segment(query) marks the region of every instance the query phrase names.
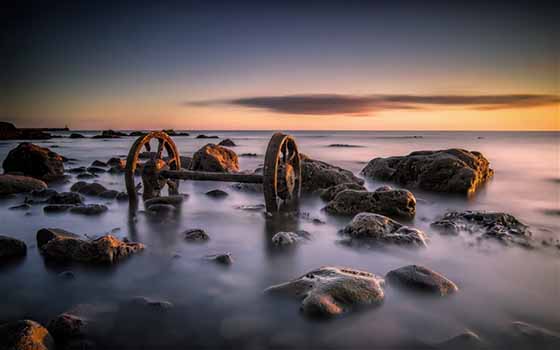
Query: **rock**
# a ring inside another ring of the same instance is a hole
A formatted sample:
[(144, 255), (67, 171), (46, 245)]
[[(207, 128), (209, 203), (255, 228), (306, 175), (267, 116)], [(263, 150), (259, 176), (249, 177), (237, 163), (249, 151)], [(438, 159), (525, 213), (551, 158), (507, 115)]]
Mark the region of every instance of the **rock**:
[(435, 349), (471, 350), (472, 349), (483, 349), (488, 347), (477, 334), (468, 330), (464, 332), (449, 339), (434, 345)]
[(23, 204), (9, 207), (8, 209), (11, 210), (27, 210), (31, 209), (31, 206), (29, 204), (25, 203)]
[(263, 193), (263, 186), (262, 184), (254, 183), (235, 183), (231, 185), (232, 188), (236, 190), (246, 192)]
[(27, 250), (27, 246), (23, 241), (13, 238), (6, 236), (0, 235), (0, 261), (21, 257), (26, 255)]
[(217, 189), (213, 190), (206, 192), (206, 195), (212, 197), (217, 198), (221, 198), (226, 197), (230, 194), (222, 190)]
[(446, 213), (441, 219), (432, 222), (431, 227), (445, 234), (452, 234), (456, 235), (462, 232), (467, 232), (476, 235), (481, 238), (491, 238), (496, 239), (504, 243), (513, 243), (525, 246), (530, 244), (532, 233), (526, 225), (510, 214), (498, 212), (472, 211), (457, 212), (453, 211)]
[(148, 132), (142, 131), (134, 131), (130, 133), (129, 132), (129, 136), (136, 136), (134, 137), (144, 136), (148, 134)]
[(298, 231), (294, 232), (278, 232), (272, 237), (272, 241), (274, 245), (279, 246), (284, 246), (293, 245), (305, 239), (309, 239), (310, 235), (307, 231)]
[(71, 261), (93, 263), (114, 263), (132, 254), (140, 251), (144, 249), (144, 245), (140, 243), (123, 242), (111, 235), (106, 235), (93, 240), (86, 240), (81, 238), (75, 234), (59, 229), (40, 229), (37, 234), (37, 240), (38, 246), (42, 254), (47, 258), (62, 261)]
[(2, 174), (0, 177), (0, 196), (10, 195), (12, 194), (29, 192), (34, 191), (42, 190), (47, 188), (47, 184), (43, 181), (32, 177), (16, 175)]
[(442, 275), (432, 270), (420, 265), (409, 265), (387, 272), (386, 279), (389, 283), (402, 286), (421, 291), (425, 291), (443, 296), (459, 291), (457, 285)]
[(68, 211), (71, 208), (75, 206), (71, 204), (56, 204), (54, 205), (48, 205), (42, 208), (45, 213), (59, 213)]
[(147, 206), (148, 213), (149, 212), (155, 214), (163, 214), (172, 213), (176, 211), (177, 209), (174, 205), (168, 204), (154, 204)]
[(267, 288), (264, 293), (275, 294), (281, 294), (301, 299), (301, 309), (305, 315), (312, 316), (326, 317), (335, 316), (351, 310), (356, 307), (380, 304), (384, 298), (383, 286), (384, 280), (380, 277), (368, 272), (348, 268), (336, 267), (321, 267), (291, 281)]
[(98, 175), (90, 173), (80, 173), (82, 174), (78, 174), (76, 178), (79, 179), (83, 180), (84, 179), (92, 179), (98, 177)]
[(101, 132), (103, 133), (102, 134), (93, 136), (94, 139), (98, 139), (115, 138), (119, 138), (124, 136), (128, 136), (127, 134), (120, 132), (112, 130), (105, 130)]
[(302, 191), (310, 193), (319, 190), (328, 188), (337, 185), (345, 183), (354, 183), (362, 185), (364, 181), (354, 175), (351, 171), (320, 161), (311, 159), (304, 155), (301, 155), (302, 179)]
[(232, 172), (234, 173), (239, 171), (239, 167), (238, 158), (234, 151), (218, 145), (212, 144), (207, 144), (194, 153), (190, 169), (193, 170), (215, 172)]
[(78, 192), (85, 195), (99, 196), (102, 193), (106, 192), (107, 190), (104, 186), (98, 183), (90, 183), (82, 181), (80, 181), (71, 186), (70, 190), (73, 192)]
[(106, 164), (109, 166), (119, 166), (123, 168), (124, 168), (126, 164), (126, 160), (117, 157), (113, 157), (109, 159)]
[(170, 205), (177, 207), (181, 206), (182, 203), (184, 199), (184, 195), (172, 195), (168, 196), (156, 197), (146, 200), (144, 203), (145, 207), (149, 207), (153, 205), (159, 204)]
[(149, 310), (160, 311), (166, 311), (170, 309), (174, 306), (171, 302), (163, 300), (157, 300), (149, 298), (142, 296), (137, 296), (129, 299), (129, 306), (137, 307), (141, 307)]
[(108, 170), (99, 167), (91, 166), (92, 167), (88, 167), (87, 170), (90, 173), (96, 174), (99, 173), (104, 173)]
[(248, 205), (239, 205), (235, 207), (237, 209), (247, 211), (262, 211), (265, 209), (265, 205), (263, 204), (250, 204)]
[(50, 333), (56, 339), (57, 343), (65, 344), (66, 343), (74, 338), (80, 338), (84, 337), (87, 333), (86, 329), (88, 326), (88, 322), (85, 318), (75, 315), (68, 313), (62, 313), (52, 320), (49, 323), (47, 327)]
[(67, 171), (70, 173), (83, 173), (87, 172), (87, 168), (82, 166), (83, 167), (72, 168)]
[(70, 208), (70, 212), (75, 214), (88, 215), (98, 215), (103, 213), (107, 211), (108, 207), (104, 205), (98, 204), (87, 204), (85, 205), (81, 205)]
[(99, 160), (94, 160), (96, 161), (92, 162), (91, 167), (106, 167), (107, 165), (108, 164)]
[(21, 320), (7, 323), (0, 325), (0, 350), (54, 350), (55, 346), (54, 341), (47, 329), (36, 322), (31, 320)]
[(224, 254), (219, 254), (211, 255), (207, 256), (208, 259), (222, 265), (231, 265), (233, 262), (233, 258), (231, 254), (232, 253), (222, 253)]
[(381, 158), (376, 158), (370, 161), (362, 171), (362, 175), (386, 181), (393, 181), (402, 185), (417, 187), (425, 190), (441, 192), (468, 194), (474, 193), (480, 186), (493, 176), (493, 171), (490, 167), (487, 159), (480, 153), (474, 151), (470, 152), (462, 149), (447, 149), (449, 150), (411, 152), (408, 156)]
[(192, 161), (192, 157), (182, 156), (180, 156), (181, 168), (184, 169), (190, 169), (190, 168)]
[(227, 138), (218, 143), (219, 146), (232, 147), (236, 146), (236, 145), (231, 139)]
[(48, 198), (58, 193), (57, 192), (57, 191), (53, 189), (46, 188), (46, 189), (35, 190), (31, 191), (30, 195), (34, 197), (44, 198)]
[(238, 156), (240, 157), (244, 157), (251, 158), (258, 157), (259, 155), (255, 153), (242, 153)]
[(201, 134), (196, 136), (197, 139), (217, 139), (220, 137), (213, 135), (215, 136), (209, 136), (207, 135)]
[(560, 345), (560, 333), (541, 327), (524, 322), (516, 321), (512, 322), (512, 326), (517, 335), (522, 337), (531, 342), (534, 348), (543, 349), (557, 349)]
[(331, 144), (327, 146), (329, 147), (340, 148), (358, 148), (365, 147), (360, 145), (344, 144)]
[(13, 124), (6, 122), (0, 122), (0, 140), (42, 140), (49, 139), (53, 137), (50, 133), (46, 133), (38, 129), (20, 129), (16, 128)]
[(83, 203), (83, 199), (81, 195), (77, 193), (73, 192), (60, 192), (62, 193), (58, 193), (54, 194), (47, 199), (47, 203), (50, 204), (70, 204), (74, 205), (81, 204)]
[(373, 192), (350, 190), (343, 190), (336, 195), (325, 207), (325, 211), (331, 214), (342, 215), (354, 215), (363, 212), (375, 213), (398, 218), (412, 219), (415, 214), (416, 200), (412, 193), (406, 190), (373, 191)]
[(108, 190), (104, 192), (102, 192), (99, 196), (99, 197), (107, 199), (114, 199), (118, 196), (120, 192), (119, 192), (115, 190)]
[(44, 148), (31, 143), (20, 143), (18, 146), (10, 151), (4, 161), (3, 166), (5, 173), (20, 173), (24, 175), (29, 176), (45, 181), (50, 181), (59, 179), (64, 177), (64, 172), (63, 157), (47, 148)]
[(359, 242), (374, 243), (389, 243), (403, 245), (412, 245), (425, 247), (428, 239), (425, 233), (417, 229), (405, 226), (389, 218), (382, 215), (370, 213), (360, 213), (355, 216), (350, 223), (341, 232), (350, 237), (351, 243), (355, 241)]
[(85, 136), (81, 134), (77, 133), (73, 133), (69, 135), (69, 138), (73, 139), (84, 138), (85, 138)]
[(125, 192), (119, 192), (116, 197), (117, 201), (127, 201), (129, 199), (129, 195)]
[(67, 280), (71, 280), (75, 279), (75, 274), (71, 271), (64, 271), (60, 273), (59, 272), (58, 276), (63, 279)]
[(340, 184), (333, 186), (332, 186), (326, 189), (320, 190), (319, 194), (322, 199), (326, 201), (331, 201), (336, 195), (344, 190), (349, 190), (366, 191), (366, 189), (363, 185), (356, 183), (342, 183), (344, 184)]
[(207, 241), (211, 238), (209, 236), (204, 230), (200, 229), (190, 229), (182, 233), (184, 234), (185, 240), (193, 242), (200, 242)]

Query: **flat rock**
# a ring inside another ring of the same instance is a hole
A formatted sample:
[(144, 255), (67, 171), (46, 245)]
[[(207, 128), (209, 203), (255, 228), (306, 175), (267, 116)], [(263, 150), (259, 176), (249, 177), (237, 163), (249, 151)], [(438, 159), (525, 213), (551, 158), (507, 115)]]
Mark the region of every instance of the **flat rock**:
[(349, 190), (366, 191), (366, 188), (362, 184), (354, 183), (342, 183), (344, 184), (339, 184), (319, 191), (320, 198), (326, 201), (331, 201), (339, 193), (345, 190)]
[(63, 192), (59, 193), (56, 193), (52, 195), (48, 198), (46, 202), (49, 204), (70, 204), (74, 205), (81, 204), (83, 203), (83, 199), (81, 195), (77, 193), (73, 192)]
[(25, 142), (20, 144), (10, 151), (3, 162), (3, 166), (5, 173), (20, 173), (26, 176), (30, 176), (47, 182), (63, 178), (64, 176), (64, 158), (60, 155), (46, 148), (30, 143)]
[(239, 171), (239, 165), (238, 158), (235, 152), (231, 150), (221, 146), (213, 144), (207, 144), (194, 153), (190, 169), (193, 170), (215, 172), (223, 172), (234, 173)]
[(490, 167), (488, 160), (479, 152), (460, 149), (449, 149), (436, 151), (421, 151), (413, 152), (406, 156), (383, 158), (375, 158), (368, 163), (361, 173), (365, 176), (386, 181), (392, 181), (404, 186), (415, 187), (430, 191), (466, 194), (472, 194), (484, 183), (493, 176), (493, 171)]
[(222, 190), (218, 189), (216, 189), (206, 192), (206, 195), (215, 198), (223, 198), (228, 196), (229, 194), (226, 192)]
[(321, 267), (291, 281), (267, 288), (264, 293), (286, 295), (294, 298), (301, 299), (301, 309), (305, 315), (324, 317), (335, 316), (361, 306), (376, 305), (380, 304), (384, 298), (384, 292), (382, 288), (384, 282), (383, 278), (368, 272), (342, 267)]
[(211, 136), (203, 134), (201, 134), (196, 136), (196, 139), (217, 139), (220, 137), (213, 135)]
[(27, 251), (27, 245), (22, 241), (11, 237), (0, 235), (0, 261), (25, 256)]
[(507, 244), (512, 243), (527, 246), (531, 244), (532, 233), (527, 225), (524, 224), (512, 215), (500, 212), (470, 211), (459, 212), (454, 211), (446, 213), (442, 218), (432, 222), (431, 227), (442, 233), (456, 235), (465, 232), (476, 235), (480, 238), (490, 238), (495, 239)]
[(355, 215), (362, 212), (376, 213), (397, 218), (412, 219), (416, 211), (416, 200), (414, 196), (410, 191), (398, 189), (385, 190), (371, 192), (352, 190), (344, 190), (338, 193), (324, 208), (327, 213), (338, 215)]
[(354, 183), (362, 185), (364, 181), (354, 175), (351, 171), (320, 161), (312, 159), (302, 154), (301, 155), (302, 181), (302, 191), (310, 193), (319, 190), (328, 188), (337, 185), (347, 183)]
[(40, 229), (37, 234), (37, 240), (38, 246), (42, 254), (47, 258), (60, 261), (71, 261), (91, 263), (114, 263), (132, 254), (140, 251), (144, 249), (144, 245), (140, 243), (124, 242), (111, 235), (106, 235), (96, 239), (92, 240), (83, 239), (77, 235), (60, 229)]
[(102, 185), (98, 183), (90, 183), (83, 181), (79, 181), (71, 186), (70, 190), (73, 192), (77, 192), (85, 195), (98, 196), (102, 193), (107, 191), (107, 188), (106, 188)]
[(190, 229), (183, 232), (183, 233), (185, 240), (192, 242), (202, 242), (207, 241), (211, 238), (209, 236), (204, 230), (200, 229)]
[(6, 174), (2, 174), (0, 177), (0, 196), (13, 194), (20, 193), (24, 193), (34, 191), (42, 190), (47, 188), (47, 184), (43, 181), (32, 177), (26, 176), (14, 175)]
[(425, 233), (417, 229), (405, 226), (389, 218), (382, 215), (370, 213), (360, 213), (355, 216), (350, 223), (341, 232), (349, 237), (351, 243), (388, 243), (402, 245), (426, 246), (428, 239)]
[(72, 207), (69, 210), (71, 213), (83, 215), (99, 215), (107, 211), (108, 207), (104, 205), (100, 204), (86, 204), (84, 205), (80, 205)]
[(0, 350), (54, 350), (55, 346), (54, 341), (48, 330), (37, 322), (30, 320), (19, 320), (0, 325)]
[(444, 296), (458, 291), (457, 285), (441, 274), (423, 266), (417, 265), (408, 265), (388, 272), (385, 279), (391, 284), (397, 285), (420, 291), (424, 291)]

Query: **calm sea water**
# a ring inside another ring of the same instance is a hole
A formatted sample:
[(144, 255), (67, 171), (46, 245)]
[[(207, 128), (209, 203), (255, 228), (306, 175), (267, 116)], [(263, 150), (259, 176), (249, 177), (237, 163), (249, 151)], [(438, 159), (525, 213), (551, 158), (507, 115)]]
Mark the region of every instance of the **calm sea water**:
[[(337, 233), (350, 219), (329, 217), (320, 209), (326, 204), (313, 195), (302, 200), (302, 210), (327, 222), (321, 226), (305, 220), (268, 222), (262, 213), (235, 209), (237, 205), (265, 203), (262, 194), (235, 191), (229, 183), (207, 182), (182, 182), (181, 192), (190, 194), (178, 216), (171, 222), (153, 222), (140, 214), (137, 221), (130, 220), (127, 203), (107, 202), (110, 210), (102, 216), (89, 218), (71, 214), (44, 215), (41, 205), (34, 206), (28, 214), (6, 209), (22, 202), (23, 196), (0, 200), (1, 234), (23, 239), (30, 247), (25, 261), (0, 269), (0, 322), (29, 317), (45, 324), (57, 314), (83, 303), (113, 305), (138, 295), (171, 301), (175, 306), (170, 311), (146, 317), (124, 316), (112, 320), (114, 330), (97, 340), (104, 348), (151, 348), (220, 347), (253, 348), (275, 347), (352, 348), (396, 347), (415, 348), (439, 342), (468, 329), (473, 330), (494, 347), (512, 347), (510, 322), (520, 320), (560, 331), (560, 251), (506, 247), (489, 242), (472, 246), (469, 236), (449, 237), (430, 231), (429, 223), (449, 209), (480, 209), (509, 212), (531, 226), (536, 239), (560, 238), (560, 219), (545, 212), (560, 207), (560, 133), (450, 132), (294, 132), (301, 153), (359, 172), (371, 158), (382, 156), (403, 155), (415, 150), (431, 150), (457, 147), (483, 152), (495, 170), (495, 178), (472, 199), (411, 190), (419, 200), (416, 217), (410, 224), (428, 232), (431, 239), (428, 249), (407, 249), (391, 247), (379, 250), (364, 250), (346, 247), (337, 243)], [(409, 264), (423, 264), (444, 274), (459, 285), (460, 291), (451, 297), (434, 299), (387, 288), (383, 305), (324, 322), (306, 319), (299, 311), (299, 301), (270, 298), (261, 294), (265, 287), (297, 277), (310, 270), (325, 265), (347, 266), (383, 275), (388, 271)], [(81, 265), (58, 266), (45, 263), (35, 245), (36, 231), (44, 227), (55, 227), (93, 236), (112, 231), (117, 235), (146, 243), (146, 251), (110, 268), (93, 268)], [(94, 161), (127, 154), (134, 138), (105, 140), (81, 139), (55, 139), (37, 143), (78, 161), (66, 167), (89, 165)], [(235, 140), (237, 153), (258, 153), (258, 158), (240, 158), (241, 169), (253, 169), (262, 164), (264, 151), (272, 132), (204, 132)], [(311, 240), (292, 249), (275, 249), (270, 241), (277, 231), (303, 229), (313, 234)], [(204, 228), (212, 238), (207, 244), (188, 244), (180, 233), (189, 228)], [(191, 136), (174, 138), (182, 154), (189, 155), (210, 140), (198, 140)], [(225, 268), (206, 261), (205, 255), (230, 251), (235, 259), (233, 266)], [(125, 190), (122, 176), (103, 174), (95, 180), (112, 189)], [(216, 187), (225, 190), (231, 195), (221, 200), (211, 199), (203, 194)], [(16, 142), (1, 142), (0, 158), (4, 158)], [(63, 281), (57, 274), (65, 270), (74, 271), (76, 279)], [(77, 179), (53, 186), (60, 191), (67, 190)], [(364, 146), (359, 148), (329, 148), (336, 143)], [(381, 182), (366, 181), (367, 188), (375, 189)], [(106, 203), (90, 196), (88, 203)]]

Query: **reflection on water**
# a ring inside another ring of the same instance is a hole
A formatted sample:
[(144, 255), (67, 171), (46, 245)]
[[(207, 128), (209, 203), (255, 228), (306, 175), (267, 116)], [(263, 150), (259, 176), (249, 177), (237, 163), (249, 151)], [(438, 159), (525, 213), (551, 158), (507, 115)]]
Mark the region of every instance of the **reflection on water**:
[[(428, 249), (406, 249), (395, 247), (373, 250), (354, 249), (337, 243), (340, 238), (337, 232), (350, 219), (327, 216), (321, 209), (325, 204), (316, 196), (304, 196), (300, 210), (326, 222), (322, 225), (304, 217), (267, 218), (262, 212), (236, 209), (241, 205), (265, 203), (262, 194), (233, 190), (228, 183), (182, 182), (180, 190), (190, 195), (175, 216), (163, 222), (145, 215), (141, 209), (136, 217), (129, 216), (128, 203), (106, 202), (110, 210), (102, 216), (90, 218), (67, 213), (44, 215), (39, 204), (27, 212), (6, 209), (22, 202), (24, 196), (0, 199), (2, 234), (22, 239), (28, 244), (28, 257), (0, 269), (0, 322), (29, 317), (45, 324), (54, 316), (80, 303), (101, 304), (118, 308), (119, 312), (108, 312), (103, 319), (110, 328), (97, 340), (106, 347), (144, 348), (165, 347), (298, 347), (334, 348), (381, 347), (420, 347), (442, 341), (469, 328), (496, 346), (512, 347), (509, 322), (520, 320), (559, 330), (560, 314), (557, 301), (560, 294), (559, 253), (555, 251), (527, 250), (517, 247), (505, 247), (487, 242), (483, 245), (469, 245), (469, 237), (446, 237), (431, 232), (428, 223), (449, 209), (483, 209), (510, 212), (530, 225), (537, 240), (558, 236), (560, 225), (557, 216), (546, 215), (545, 209), (559, 209), (559, 142), (557, 133), (403, 133), (295, 132), (298, 145), (302, 153), (358, 172), (373, 157), (406, 154), (414, 150), (458, 147), (480, 151), (488, 157), (495, 171), (495, 178), (472, 199), (413, 191), (419, 200), (416, 217), (410, 224), (427, 231), (431, 238)], [(261, 291), (268, 286), (294, 278), (312, 269), (326, 265), (348, 266), (382, 275), (392, 269), (413, 263), (423, 264), (444, 274), (459, 285), (461, 291), (448, 298), (435, 298), (407, 293), (386, 286), (386, 299), (382, 305), (325, 322), (309, 321), (298, 312), (299, 302), (264, 296)], [(53, 265), (45, 262), (38, 253), (34, 236), (41, 227), (57, 227), (90, 236), (111, 232), (146, 244), (147, 249), (114, 267), (90, 267), (83, 265)], [(86, 166), (94, 160), (126, 155), (133, 138), (108, 140), (60, 139), (38, 143), (45, 146), (60, 145), (53, 150), (78, 161), (70, 166)], [(235, 152), (263, 154), (271, 132), (205, 132), (231, 138), (238, 146)], [(172, 302), (175, 306), (167, 312), (142, 314), (122, 303), (138, 295)], [(313, 238), (289, 249), (279, 249), (271, 245), (271, 238), (277, 231), (307, 230)], [(183, 155), (188, 155), (209, 141), (178, 136), (175, 140)], [(192, 228), (203, 228), (211, 237), (207, 243), (194, 244), (184, 241), (182, 232)], [(231, 251), (234, 264), (226, 267), (206, 261), (205, 255)], [(122, 176), (103, 174), (96, 180), (111, 189), (125, 189)], [(240, 158), (241, 169), (254, 169), (262, 164), (263, 157)], [(205, 191), (221, 188), (231, 194), (223, 200), (206, 196)], [(0, 143), (0, 158), (4, 158), (15, 142)], [(73, 271), (75, 279), (66, 281), (58, 275), (67, 270)], [(364, 146), (359, 148), (332, 148), (329, 144), (350, 144)], [(54, 185), (58, 191), (69, 189), (73, 181)], [(106, 203), (101, 198), (87, 197), (87, 203)], [(381, 183), (366, 181), (368, 188), (373, 189)], [(415, 135), (423, 138), (402, 138)]]

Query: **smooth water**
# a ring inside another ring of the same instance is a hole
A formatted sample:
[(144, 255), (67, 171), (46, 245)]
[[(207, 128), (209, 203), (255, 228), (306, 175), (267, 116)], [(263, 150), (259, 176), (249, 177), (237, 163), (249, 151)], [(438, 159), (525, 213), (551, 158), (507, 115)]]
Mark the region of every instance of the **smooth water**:
[[(410, 224), (428, 232), (431, 240), (427, 249), (407, 249), (395, 247), (373, 250), (350, 248), (337, 243), (340, 238), (336, 232), (351, 219), (331, 217), (320, 210), (325, 204), (316, 195), (303, 198), (300, 210), (327, 222), (322, 225), (303, 219), (267, 220), (263, 213), (236, 209), (237, 205), (265, 203), (262, 194), (234, 190), (229, 183), (207, 182), (183, 182), (179, 190), (190, 195), (175, 218), (164, 223), (152, 220), (140, 213), (136, 221), (129, 218), (128, 203), (107, 202), (110, 210), (99, 217), (85, 217), (68, 213), (45, 215), (41, 205), (35, 205), (29, 212), (8, 210), (10, 206), (22, 203), (24, 196), (2, 199), (0, 203), (2, 234), (22, 239), (28, 244), (28, 255), (22, 262), (0, 268), (0, 322), (30, 317), (44, 324), (58, 314), (83, 303), (112, 305), (139, 295), (170, 301), (175, 305), (171, 310), (146, 317), (119, 317), (109, 328), (119, 329), (97, 340), (102, 348), (149, 348), (224, 347), (247, 348), (281, 347), (294, 348), (354, 348), (395, 347), (416, 348), (442, 341), (467, 329), (473, 330), (494, 347), (512, 347), (510, 322), (519, 320), (560, 331), (560, 250), (508, 247), (488, 241), (476, 245), (468, 235), (456, 237), (442, 236), (430, 230), (429, 223), (450, 209), (480, 209), (509, 212), (530, 226), (537, 241), (560, 238), (560, 219), (546, 211), (560, 208), (559, 133), (445, 132), (293, 132), (301, 153), (359, 172), (371, 158), (407, 154), (412, 151), (458, 147), (483, 152), (495, 170), (495, 178), (472, 198), (426, 193), (412, 189), (418, 200), (416, 217)], [(327, 265), (346, 266), (384, 275), (387, 271), (409, 264), (423, 264), (445, 275), (458, 284), (461, 291), (447, 298), (431, 298), (385, 287), (386, 297), (383, 304), (328, 321), (308, 320), (299, 311), (299, 301), (264, 296), (262, 292), (267, 286), (295, 278), (312, 269)], [(64, 266), (47, 264), (40, 255), (35, 244), (36, 231), (44, 227), (58, 227), (77, 233), (94, 236), (113, 231), (116, 236), (146, 243), (146, 250), (112, 267), (96, 268), (77, 264)], [(56, 139), (36, 143), (78, 161), (65, 167), (87, 166), (97, 159), (106, 161), (112, 156), (126, 156), (134, 138), (116, 139)], [(265, 149), (272, 132), (204, 132), (234, 139), (236, 153), (259, 153), (258, 158), (240, 158), (241, 169), (253, 169), (262, 164)], [(272, 246), (271, 237), (277, 231), (303, 229), (312, 233), (312, 240), (290, 249), (278, 249)], [(193, 132), (190, 137), (174, 137), (182, 155), (189, 155), (211, 140), (194, 139), (198, 132)], [(190, 228), (203, 228), (212, 237), (207, 244), (185, 243), (182, 232)], [(206, 254), (232, 252), (234, 264), (225, 268), (205, 260)], [(122, 175), (101, 174), (96, 180), (111, 189), (124, 190)], [(204, 193), (217, 187), (231, 194), (223, 199), (208, 198)], [(1, 160), (17, 142), (1, 142), (0, 149)], [(77, 277), (69, 282), (57, 275), (66, 270), (72, 270)], [(53, 185), (58, 191), (68, 190), (76, 178), (67, 183)], [(358, 148), (331, 148), (329, 144), (349, 144), (363, 146)], [(87, 203), (106, 203), (101, 198), (87, 197)], [(382, 183), (366, 181), (367, 188), (374, 189)]]

